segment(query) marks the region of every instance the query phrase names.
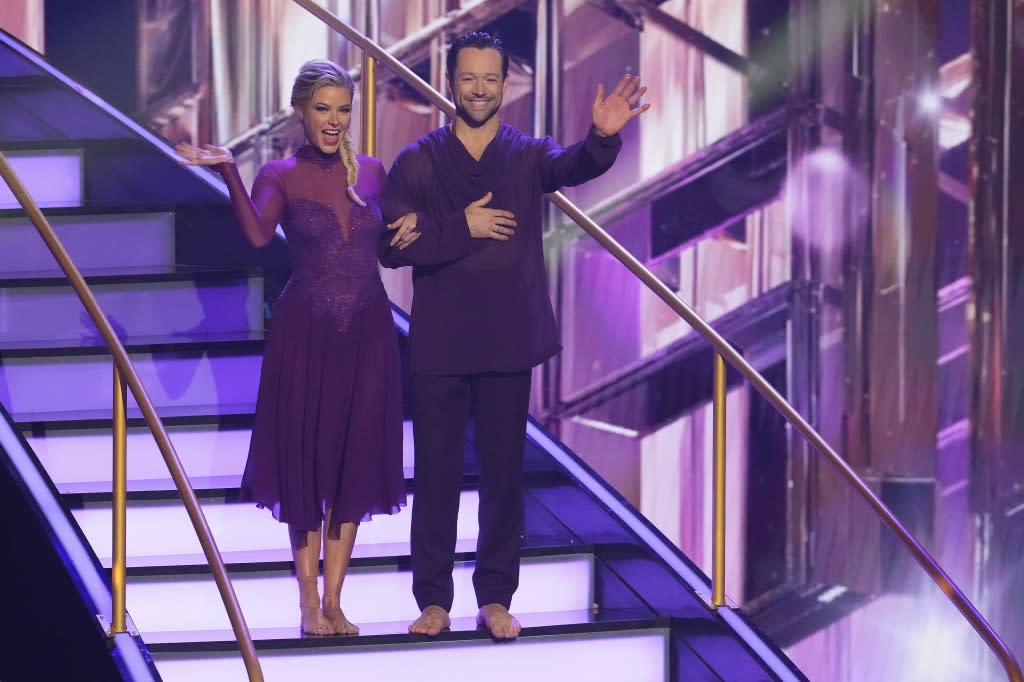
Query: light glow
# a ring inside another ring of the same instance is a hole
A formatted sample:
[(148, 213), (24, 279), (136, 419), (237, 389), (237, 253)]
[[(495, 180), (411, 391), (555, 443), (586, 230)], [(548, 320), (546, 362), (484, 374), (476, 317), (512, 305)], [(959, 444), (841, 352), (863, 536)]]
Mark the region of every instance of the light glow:
[(943, 104), (942, 96), (939, 92), (932, 90), (927, 90), (919, 95), (919, 106), (922, 112), (931, 115), (936, 115), (942, 110)]

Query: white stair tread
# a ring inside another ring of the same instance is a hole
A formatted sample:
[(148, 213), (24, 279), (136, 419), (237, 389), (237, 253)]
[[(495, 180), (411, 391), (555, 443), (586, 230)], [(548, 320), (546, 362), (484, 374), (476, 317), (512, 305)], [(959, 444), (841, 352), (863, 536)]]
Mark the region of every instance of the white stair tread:
[[(591, 607), (587, 609), (571, 611), (524, 612), (514, 605), (515, 614), (526, 631), (526, 636), (538, 636), (537, 628), (547, 628), (545, 635), (555, 634), (552, 628), (562, 634), (577, 632), (602, 632), (607, 624), (617, 630), (651, 627), (651, 613), (638, 610), (612, 610)], [(297, 640), (304, 640), (304, 644), (327, 646), (352, 646), (403, 643), (409, 639), (409, 620), (385, 622), (359, 621), (360, 638), (323, 638), (302, 634), (296, 621), (285, 627), (249, 628), (252, 639), (264, 648), (294, 645)], [(215, 630), (162, 631), (146, 633), (145, 641), (151, 651), (160, 653), (190, 651), (193, 644), (202, 644), (206, 651), (233, 651), (236, 637), (232, 629)], [(452, 618), (450, 627), (441, 640), (451, 641), (476, 638), (468, 635), (483, 635), (474, 616)], [(632, 628), (623, 626), (633, 621)]]
[[(222, 559), (229, 564), (246, 564), (291, 562), (292, 556), (290, 548), (281, 546), (275, 548), (232, 551), (221, 551)], [(187, 554), (173, 555), (149, 555), (132, 557), (127, 564), (132, 568), (145, 568), (179, 566), (194, 566), (208, 563), (204, 555), (196, 552)], [(352, 556), (356, 559), (404, 557), (410, 555), (410, 544), (407, 540), (399, 542), (356, 543)], [(477, 541), (475, 537), (457, 538), (456, 553), (470, 553), (476, 550)], [(111, 562), (109, 557), (103, 560), (104, 567), (109, 569)]]
[[(137, 344), (137, 339), (162, 337), (169, 342), (200, 340), (228, 335), (255, 334), (263, 330), (262, 297), (262, 278), (251, 276), (227, 281), (195, 281), (183, 279), (163, 281), (93, 283), (91, 288), (100, 306), (124, 342)], [(36, 347), (39, 343), (51, 348), (61, 341), (65, 346), (101, 345), (101, 337), (85, 314), (81, 303), (74, 291), (64, 285), (0, 287), (0, 342), (7, 346)]]
[[(68, 216), (53, 216), (49, 218), (51, 225), (78, 268), (84, 274), (110, 271), (113, 263), (121, 270), (130, 268), (145, 272), (154, 269), (165, 269), (174, 264), (174, 214), (167, 212), (127, 213)], [(32, 223), (25, 217), (0, 218), (0, 275), (6, 277), (29, 276), (64, 276), (62, 272)], [(97, 249), (95, 244), (103, 244), (103, 249)]]
[[(182, 503), (174, 501), (131, 503), (128, 510), (127, 525), (128, 566), (153, 565), (154, 559), (174, 555), (200, 555), (202, 550), (194, 530)], [(219, 550), (223, 553), (245, 552), (283, 552), (289, 547), (286, 527), (274, 519), (269, 511), (248, 503), (206, 502), (201, 506)], [(360, 526), (356, 547), (372, 556), (377, 555), (371, 547), (382, 544), (408, 543), (413, 495), (409, 495), (409, 507), (394, 515), (378, 516)], [(112, 554), (111, 523), (110, 507), (90, 507), (73, 510), (73, 515), (102, 563), (109, 567)], [(477, 518), (478, 500), (477, 491), (462, 491), (457, 526), (457, 539), (475, 541), (478, 531)]]
[[(54, 431), (42, 437), (25, 436), (58, 490), (64, 492), (79, 484), (109, 483), (112, 475), (112, 438), (109, 430), (83, 430), (79, 431)], [(187, 474), (191, 477), (241, 476), (246, 462), (251, 434), (251, 429), (220, 429), (215, 425), (168, 427), (169, 436)], [(166, 479), (169, 475), (163, 459), (148, 429), (130, 429), (128, 436), (128, 482)], [(413, 465), (413, 442), (411, 421), (406, 421), (403, 426), (403, 462), (407, 475), (411, 473)]]
[[(278, 650), (260, 652), (260, 662), (266, 681), (317, 680), (391, 680), (418, 679), (455, 681), (485, 679), (491, 682), (513, 682), (581, 679), (588, 682), (662, 682), (668, 678), (667, 637), (666, 631), (625, 631), (598, 635), (560, 635), (523, 639), (511, 645), (497, 645), (487, 640), (424, 643), (359, 648)], [(248, 679), (239, 655), (208, 654), (154, 654), (159, 673), (165, 682), (192, 682), (196, 680), (243, 681)]]
[[(8, 161), (32, 198), (40, 208), (65, 207), (81, 206), (83, 197), (83, 152), (79, 150), (33, 150), (31, 151), (13, 151), (6, 154)], [(0, 182), (0, 209), (17, 209), (22, 207), (5, 182)]]
[[(134, 367), (159, 414), (164, 417), (176, 414), (223, 414), (225, 410), (244, 410), (251, 412), (255, 404), (262, 356), (258, 351), (228, 355), (175, 352), (131, 352)], [(0, 384), (6, 387), (5, 403), (15, 422), (46, 421), (74, 418), (110, 418), (113, 399), (111, 360), (105, 353), (85, 355), (47, 355), (6, 358), (0, 370)], [(129, 394), (129, 414), (137, 414), (134, 398)]]
[[(108, 430), (86, 430), (82, 431), (55, 431), (43, 436), (25, 436), (58, 490), (65, 484), (110, 482), (112, 474), (112, 433)], [(244, 469), (251, 433), (249, 429), (219, 430), (215, 424), (202, 426), (168, 427), (168, 434), (187, 474), (191, 477), (204, 477), (240, 475)], [(169, 476), (168, 470), (152, 436), (147, 429), (131, 429), (127, 435), (128, 481), (160, 479)]]
[[(132, 620), (144, 639), (147, 632), (222, 630), (231, 627), (212, 575), (189, 576), (131, 577), (127, 589), (127, 604)], [(522, 561), (520, 586), (513, 601), (515, 609), (531, 613), (576, 611), (588, 608), (593, 602), (593, 558), (586, 553), (545, 557), (528, 557)], [(342, 604), (346, 614), (353, 622), (410, 622), (420, 613), (411, 592), (411, 572), (389, 565), (349, 568), (342, 594)], [(275, 571), (266, 573), (232, 573), (231, 580), (248, 626), (254, 628), (297, 627), (299, 620), (297, 583), (291, 572)], [(452, 617), (471, 617), (478, 611), (472, 583), (473, 562), (458, 562), (454, 571), (455, 599), (451, 611)]]

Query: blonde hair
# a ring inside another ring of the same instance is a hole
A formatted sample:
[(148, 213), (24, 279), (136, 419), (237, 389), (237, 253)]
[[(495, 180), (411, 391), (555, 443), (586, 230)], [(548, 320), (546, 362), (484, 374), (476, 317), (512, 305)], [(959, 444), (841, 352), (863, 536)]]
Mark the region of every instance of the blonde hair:
[[(321, 87), (328, 86), (336, 86), (347, 90), (354, 95), (354, 82), (350, 74), (337, 64), (324, 60), (311, 60), (301, 66), (293, 84), (291, 104), (295, 109), (305, 109)], [(365, 203), (356, 193), (355, 188), (359, 174), (359, 166), (349, 132), (346, 130), (339, 146), (339, 154), (347, 172), (347, 194), (353, 202), (364, 207)]]

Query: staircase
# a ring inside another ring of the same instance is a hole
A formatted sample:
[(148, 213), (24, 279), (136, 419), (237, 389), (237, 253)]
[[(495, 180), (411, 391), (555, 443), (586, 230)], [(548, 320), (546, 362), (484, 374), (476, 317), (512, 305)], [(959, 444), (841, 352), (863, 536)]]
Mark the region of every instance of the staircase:
[[(477, 531), (476, 457), (471, 427), (465, 443), (466, 472), (460, 510), (452, 629), (432, 640), (407, 634), (406, 625), (416, 615), (409, 564), (409, 510), (362, 524), (341, 600), (347, 615), (363, 629), (360, 637), (302, 637), (286, 529), (265, 511), (237, 501), (255, 403), (266, 319), (287, 260), (282, 240), (256, 253), (239, 238), (220, 181), (207, 171), (180, 167), (166, 144), (47, 65), (42, 58), (4, 33), (0, 38), (0, 147), (46, 213), (120, 336), (170, 433), (226, 563), (268, 680), (341, 678), (391, 680), (415, 674), (442, 679), (553, 680), (576, 676), (589, 681), (736, 680), (800, 680), (805, 678), (734, 609), (711, 610), (704, 601), (709, 582), (651, 526), (572, 454), (531, 421), (528, 432), (522, 578), (512, 609), (525, 625), (521, 638), (512, 645), (498, 645), (475, 626), (472, 572)], [(103, 567), (111, 563), (111, 358), (73, 292), (7, 187), (0, 187), (0, 400)], [(245, 680), (245, 672), (221, 600), (177, 492), (134, 403), (129, 403), (128, 609), (133, 627), (163, 680)], [(411, 426), (406, 421), (405, 468), (410, 479), (413, 460)], [(404, 336), (408, 320), (395, 309), (396, 326)], [(415, 504), (415, 481), (409, 479), (410, 505)]]

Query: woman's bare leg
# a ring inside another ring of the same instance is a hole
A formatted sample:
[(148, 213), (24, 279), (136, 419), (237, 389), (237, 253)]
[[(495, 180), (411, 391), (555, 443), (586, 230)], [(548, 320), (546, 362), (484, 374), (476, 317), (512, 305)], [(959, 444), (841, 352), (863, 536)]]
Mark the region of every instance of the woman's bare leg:
[(334, 628), (324, 615), (320, 607), (320, 599), (317, 581), (319, 569), (321, 530), (305, 531), (289, 527), (289, 534), (299, 589), (299, 595), (301, 619), (301, 628), (304, 633), (319, 635), (333, 634)]
[(324, 593), (322, 603), (322, 613), (331, 624), (334, 633), (341, 635), (354, 635), (359, 633), (359, 628), (347, 619), (340, 607), (340, 594), (350, 560), (358, 527), (356, 523), (343, 523), (339, 526), (337, 537), (332, 537), (327, 530), (330, 526), (330, 518), (331, 510), (328, 510), (323, 532), (324, 556)]

